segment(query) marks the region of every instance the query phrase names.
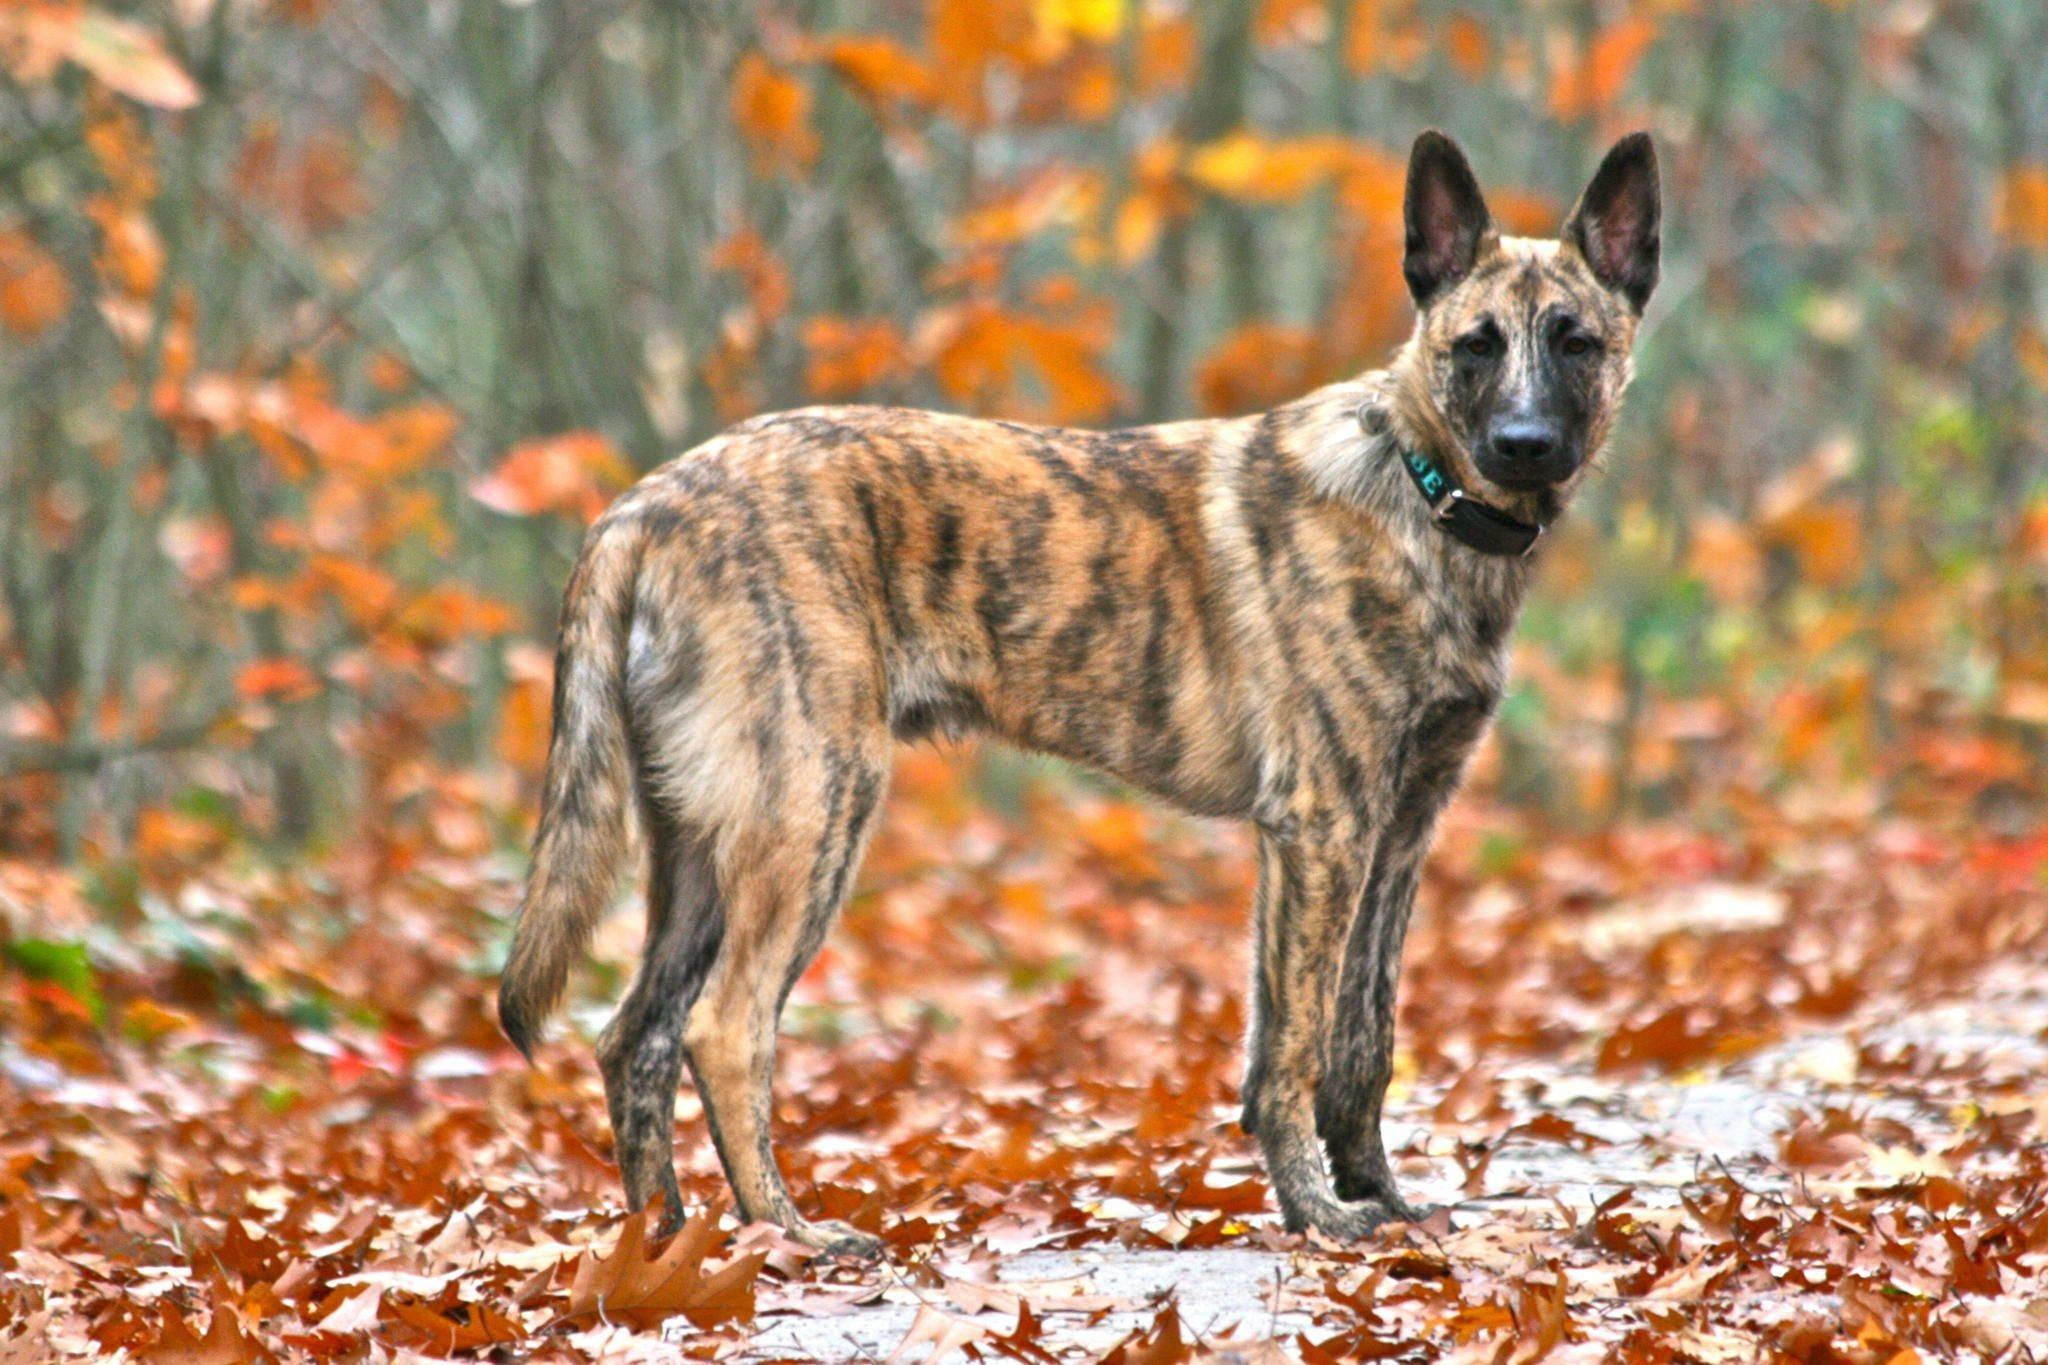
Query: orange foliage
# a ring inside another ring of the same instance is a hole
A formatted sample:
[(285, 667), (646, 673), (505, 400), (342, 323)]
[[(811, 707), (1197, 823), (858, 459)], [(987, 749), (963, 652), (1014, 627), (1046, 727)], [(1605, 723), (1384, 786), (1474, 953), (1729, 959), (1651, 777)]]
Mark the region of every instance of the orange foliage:
[(1418, 0), (1353, 0), (1346, 46), (1346, 62), (1353, 71), (1364, 73), (1382, 70), (1406, 73), (1428, 54), (1431, 39), (1418, 13)]
[(530, 643), (516, 643), (507, 650), (506, 667), (510, 682), (498, 722), (496, 746), (499, 757), (513, 769), (531, 778), (539, 777), (548, 746), (552, 695), (552, 657), (544, 650)]
[(285, 701), (304, 700), (316, 694), (319, 684), (317, 677), (299, 660), (291, 658), (274, 658), (253, 661), (243, 666), (236, 676), (235, 684), (237, 692), (246, 699), (271, 699)]
[(1304, 328), (1264, 322), (1245, 324), (1218, 343), (1199, 362), (1193, 382), (1205, 413), (1235, 415), (1257, 411), (1305, 392), (1326, 378), (1330, 363), (1313, 331)]
[(1692, 523), (1689, 570), (1703, 582), (1718, 601), (1728, 605), (1746, 605), (1756, 600), (1765, 580), (1763, 548), (1748, 528), (1723, 515), (1707, 510)]
[(389, 351), (378, 351), (368, 357), (364, 365), (364, 374), (368, 382), (379, 391), (388, 394), (400, 393), (411, 387), (414, 381), (413, 373), (403, 358)]
[(1513, 235), (1536, 237), (1554, 236), (1561, 226), (1565, 210), (1553, 198), (1510, 187), (1490, 188), (1487, 194), (1488, 207), (1503, 232)]
[[(1087, 422), (1108, 416), (1119, 393), (1102, 360), (1106, 338), (1087, 324), (1061, 324), (1005, 311), (992, 305), (973, 304), (936, 313), (919, 340), (931, 352), (934, 376), (954, 401), (1003, 409), (1041, 410), (1054, 422)], [(1028, 366), (1042, 390), (1042, 400), (1035, 402), (1020, 385)]]
[(154, 197), (159, 183), (155, 155), (141, 122), (133, 110), (97, 92), (88, 104), (84, 138), (115, 202), (131, 206), (145, 203)]
[(1656, 20), (1641, 16), (1630, 16), (1601, 28), (1582, 51), (1563, 50), (1554, 55), (1549, 101), (1552, 114), (1562, 121), (1574, 121), (1605, 113), (1614, 107), (1633, 72), (1660, 32)]
[[(835, 1264), (731, 1221), (701, 1110), (683, 1103), (675, 1148), (688, 1222), (671, 1240), (618, 1209), (601, 1092), (583, 1041), (550, 1042), (530, 1069), (497, 1036), (477, 958), (498, 931), (476, 903), (510, 896), (479, 820), (480, 787), (394, 763), (389, 781), (431, 816), (432, 840), (374, 867), (349, 856), (252, 877), (215, 820), (161, 811), (146, 819), (130, 875), (204, 914), (137, 913), (120, 952), (7, 973), (0, 1009), (24, 1081), (0, 1091), (23, 1195), (0, 1214), (0, 1243), (23, 1269), (0, 1280), (12, 1304), (32, 1271), (36, 1309), (9, 1330), (176, 1358), (479, 1352), (577, 1359), (627, 1341), (677, 1355), (743, 1355), (768, 1330), (836, 1344), (876, 1299), (904, 1345), (979, 1342), (988, 1358), (1183, 1360), (1195, 1350), (1178, 1314), (1204, 1302), (1196, 1285), (1154, 1307), (1111, 1296), (1093, 1266), (1267, 1267), (1246, 1298), (1281, 1292), (1308, 1330), (1286, 1329), (1275, 1349), (1311, 1361), (1535, 1354), (1568, 1338), (1618, 1354), (1664, 1306), (1756, 1356), (1809, 1316), (1846, 1343), (1832, 1315), (1878, 1277), (1925, 1291), (1873, 1296), (1854, 1338), (1885, 1353), (1949, 1339), (2036, 1276), (2048, 1158), (2025, 1043), (2041, 1015), (2041, 843), (1987, 835), (1960, 809), (1913, 828), (1795, 817), (1764, 801), (1712, 832), (1656, 822), (1579, 836), (1461, 800), (1426, 875), (1402, 1010), (1394, 1109), (1423, 1128), (1394, 1151), (1404, 1180), (1478, 1197), (1455, 1212), (1341, 1247), (1284, 1233), (1236, 1112), (1246, 1023), (1250, 844), (1137, 805), (1032, 784), (1000, 823), (968, 799), (973, 767), (923, 749), (906, 753), (860, 895), (796, 993), (780, 1065), (800, 1078), (777, 1113), (778, 1150), (806, 1210), (875, 1232), (915, 1275)], [(64, 944), (98, 913), (85, 898), (144, 894), (0, 858), (11, 943)], [(1759, 1111), (1718, 1145), (1708, 1173), (1667, 1118), (1705, 1079)], [(1681, 1185), (1582, 1192), (1576, 1172), (1670, 1165)], [(2003, 1059), (1958, 1031), (1928, 1065), (1927, 1021), (1957, 1015), (2020, 1050)], [(1925, 745), (1930, 772), (2013, 770), (2008, 753)], [(1028, 1247), (1059, 1279), (993, 1272)], [(637, 925), (616, 942), (598, 946), (609, 963), (631, 957)], [(89, 1190), (108, 1216), (75, 1216)]]
[(355, 160), (342, 136), (331, 130), (318, 130), (291, 148), (284, 147), (274, 120), (255, 127), (243, 148), (235, 170), (236, 189), (246, 199), (271, 205), (280, 215), (305, 230), (316, 232), (337, 227), (361, 213), (368, 204), (356, 176)]
[(1033, 60), (1040, 33), (1029, 0), (931, 0), (926, 43), (931, 50), (933, 69), (945, 74), (938, 93), (955, 115), (976, 126), (985, 119), (984, 90), (989, 71), (999, 64), (1013, 68)]
[(805, 169), (815, 160), (819, 144), (810, 124), (810, 94), (798, 80), (774, 68), (759, 52), (749, 52), (741, 58), (734, 73), (731, 105), (733, 120), (747, 140), (759, 169)]
[(1138, 89), (1148, 96), (1185, 89), (1192, 75), (1196, 56), (1197, 36), (1192, 18), (1188, 14), (1162, 16), (1148, 13), (1139, 46)]
[(1320, 34), (1327, 22), (1327, 7), (1323, 0), (1260, 0), (1255, 13), (1255, 33), (1260, 42), (1274, 44), (1312, 40)]
[(959, 214), (952, 227), (952, 239), (968, 252), (981, 248), (1010, 249), (1024, 244), (1038, 234), (1064, 227), (1087, 227), (1099, 211), (1102, 188), (1098, 178), (1062, 169), (1049, 169), (991, 195)]
[(884, 319), (846, 319), (822, 316), (807, 321), (802, 336), (811, 356), (806, 378), (810, 389), (821, 398), (845, 398), (855, 396), (905, 372), (909, 359), (906, 340), (893, 324)]
[(1238, 131), (1221, 140), (1192, 150), (1186, 163), (1189, 177), (1213, 192), (1254, 202), (1289, 202), (1331, 179), (1348, 165), (1351, 150), (1338, 138), (1321, 137), (1266, 140), (1248, 131)]
[(470, 484), (470, 492), (481, 504), (508, 515), (528, 516), (559, 512), (569, 512), (585, 522), (593, 521), (614, 494), (632, 480), (632, 468), (603, 435), (592, 432), (574, 432), (527, 442), (515, 446), (491, 474)]
[(91, 204), (89, 209), (102, 234), (102, 251), (99, 262), (102, 276), (117, 289), (138, 301), (152, 298), (160, 280), (164, 262), (164, 250), (159, 235), (144, 211), (138, 206), (123, 205), (107, 198)]
[(1492, 44), (1485, 26), (1468, 14), (1457, 14), (1445, 26), (1443, 40), (1448, 57), (1462, 76), (1469, 80), (1480, 80), (1487, 74), (1492, 61)]
[(55, 323), (70, 309), (71, 287), (60, 263), (24, 231), (0, 230), (0, 323), (20, 338), (33, 339)]
[(750, 326), (759, 327), (776, 321), (788, 310), (792, 293), (787, 268), (759, 234), (750, 228), (744, 228), (723, 238), (710, 253), (708, 264), (715, 269), (733, 272), (740, 277), (746, 289), (751, 311)]
[(2048, 164), (2029, 162), (2013, 166), (2007, 170), (2000, 192), (1996, 225), (2000, 232), (2014, 241), (2037, 250), (2048, 251)]
[(939, 85), (930, 67), (896, 40), (882, 35), (838, 36), (816, 43), (816, 54), (856, 92), (881, 112), (900, 104), (926, 105), (935, 98)]
[(656, 1213), (653, 1209), (626, 1221), (616, 1246), (604, 1257), (587, 1251), (576, 1266), (562, 1322), (584, 1319), (619, 1320), (646, 1328), (658, 1328), (667, 1320), (681, 1315), (700, 1328), (734, 1320), (749, 1321), (755, 1312), (754, 1283), (768, 1257), (765, 1251), (746, 1253), (707, 1273), (703, 1259), (721, 1239), (718, 1210), (706, 1209), (691, 1219), (658, 1253), (650, 1253), (646, 1241)]
[(1028, 60), (1035, 50), (1038, 31), (1030, 0), (929, 0), (927, 41), (939, 69), (962, 76), (978, 77), (992, 63)]

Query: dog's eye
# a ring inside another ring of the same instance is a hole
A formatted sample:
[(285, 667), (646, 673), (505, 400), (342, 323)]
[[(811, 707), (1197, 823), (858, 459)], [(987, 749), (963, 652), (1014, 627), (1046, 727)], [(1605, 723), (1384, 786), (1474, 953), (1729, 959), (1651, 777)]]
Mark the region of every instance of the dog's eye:
[(1593, 339), (1581, 334), (1572, 334), (1563, 340), (1561, 348), (1564, 355), (1576, 358), (1591, 354), (1597, 347)]
[(1462, 338), (1455, 347), (1460, 354), (1470, 359), (1481, 360), (1491, 357), (1495, 352), (1495, 344), (1491, 337), (1481, 334)]

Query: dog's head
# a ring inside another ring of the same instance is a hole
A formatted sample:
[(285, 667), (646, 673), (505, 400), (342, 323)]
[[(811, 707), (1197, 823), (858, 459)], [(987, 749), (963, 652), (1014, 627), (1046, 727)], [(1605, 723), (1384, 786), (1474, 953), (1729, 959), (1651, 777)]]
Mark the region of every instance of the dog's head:
[(1483, 479), (1508, 492), (1567, 491), (1604, 443), (1630, 376), (1634, 334), (1659, 272), (1660, 204), (1656, 154), (1647, 133), (1626, 136), (1610, 150), (1555, 241), (1503, 237), (1494, 225), (1471, 168), (1456, 143), (1432, 130), (1419, 136), (1411, 156), (1406, 184), (1404, 273), (1420, 314), (1408, 358), (1426, 377), (1423, 385), (1444, 433)]

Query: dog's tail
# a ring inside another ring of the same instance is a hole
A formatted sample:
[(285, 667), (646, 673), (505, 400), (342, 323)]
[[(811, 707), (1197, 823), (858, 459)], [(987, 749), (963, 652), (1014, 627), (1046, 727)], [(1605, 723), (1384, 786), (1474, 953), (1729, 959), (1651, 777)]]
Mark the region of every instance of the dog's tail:
[(565, 593), (554, 679), (553, 719), (534, 856), (498, 996), (501, 1029), (530, 1060), (541, 1024), (561, 999), (572, 963), (588, 943), (609, 900), (627, 850), (627, 811), (632, 782), (624, 691), (626, 657), (640, 552), (640, 538), (628, 527), (600, 522), (588, 535)]

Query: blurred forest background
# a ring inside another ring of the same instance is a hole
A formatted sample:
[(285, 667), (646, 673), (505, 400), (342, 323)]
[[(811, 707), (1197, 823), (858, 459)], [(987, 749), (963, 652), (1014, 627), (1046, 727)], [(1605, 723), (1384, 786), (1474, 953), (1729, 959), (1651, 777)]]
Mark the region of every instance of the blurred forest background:
[[(1411, 325), (1399, 268), (1403, 158), (1425, 125), (1458, 137), (1508, 228), (1548, 235), (1615, 135), (1650, 128), (1663, 161), (1667, 253), (1622, 431), (1554, 544), (1516, 641), (1515, 682), (1422, 891), (1391, 1111), (1424, 1124), (1398, 1158), (1470, 1194), (1556, 1182), (1491, 1155), (1505, 1142), (1579, 1154), (1609, 1140), (1527, 1077), (1565, 1074), (1579, 1097), (1757, 1064), (1786, 1038), (1825, 1035), (1826, 1063), (1761, 1071), (1762, 1150), (1720, 1144), (1686, 1196), (1489, 1214), (1484, 1237), (1322, 1250), (1289, 1291), (1317, 1325), (1307, 1358), (1505, 1358), (1506, 1345), (1657, 1345), (1675, 1332), (1753, 1334), (1683, 1359), (1759, 1359), (1797, 1306), (1817, 1361), (2048, 1347), (2039, 1248), (2048, 1245), (2048, 1110), (2035, 1053), (1979, 1055), (2025, 1017), (2048, 933), (2048, 6), (2006, 0), (0, 0), (0, 1360), (137, 1351), (179, 1360), (462, 1352), (535, 1336), (576, 1355), (684, 1312), (704, 1354), (756, 1315), (842, 1312), (834, 1282), (755, 1237), (706, 1279), (598, 1254), (620, 1196), (588, 1049), (551, 1044), (529, 1071), (500, 1039), (489, 1007), (547, 743), (553, 616), (583, 526), (638, 474), (747, 414), (817, 401), (884, 401), (1091, 426), (1253, 410), (1383, 362)], [(989, 1263), (1021, 1245), (1302, 1249), (1279, 1233), (1235, 1116), (1251, 859), (1239, 832), (1180, 821), (1089, 779), (975, 748), (908, 750), (861, 894), (791, 1005), (779, 1118), (800, 1203), (883, 1231), (898, 1255)], [(633, 960), (639, 917), (617, 915), (600, 938), (575, 1021), (587, 1037)], [(977, 1290), (913, 1329), (964, 1342), (1004, 1303), (1021, 1360), (1048, 1319)], [(1872, 1030), (1956, 1002), (1995, 1003), (1976, 1044)], [(678, 1150), (693, 1208), (724, 1189), (687, 1096)], [(1700, 1170), (1655, 1115), (1637, 1124), (1645, 1169)], [(1121, 1359), (1183, 1359), (1170, 1305)], [(1998, 1294), (2033, 1295), (2033, 1318), (1984, 1319)]]
[(4, 845), (18, 853), (253, 831), (288, 842), (431, 807), (437, 791), (533, 770), (546, 738), (546, 641), (580, 523), (631, 477), (748, 413), (818, 401), (890, 401), (1086, 425), (1249, 411), (1382, 361), (1411, 317), (1398, 272), (1401, 157), (1414, 131), (1438, 124), (1466, 143), (1506, 224), (1548, 234), (1611, 135), (1642, 125), (1660, 138), (1670, 210), (1666, 273), (1616, 449), (1542, 579), (1498, 745), (1501, 790), (1573, 818), (1676, 806), (1803, 775), (1867, 797), (1866, 779), (1960, 761), (2038, 779), (2048, 724), (2048, 341), (2042, 326), (2048, 203), (2048, 12), (2030, 0), (1720, 3), (970, 0), (861, 4), (177, 2), (132, 7), (24, 4), (0, 12), (0, 555)]

